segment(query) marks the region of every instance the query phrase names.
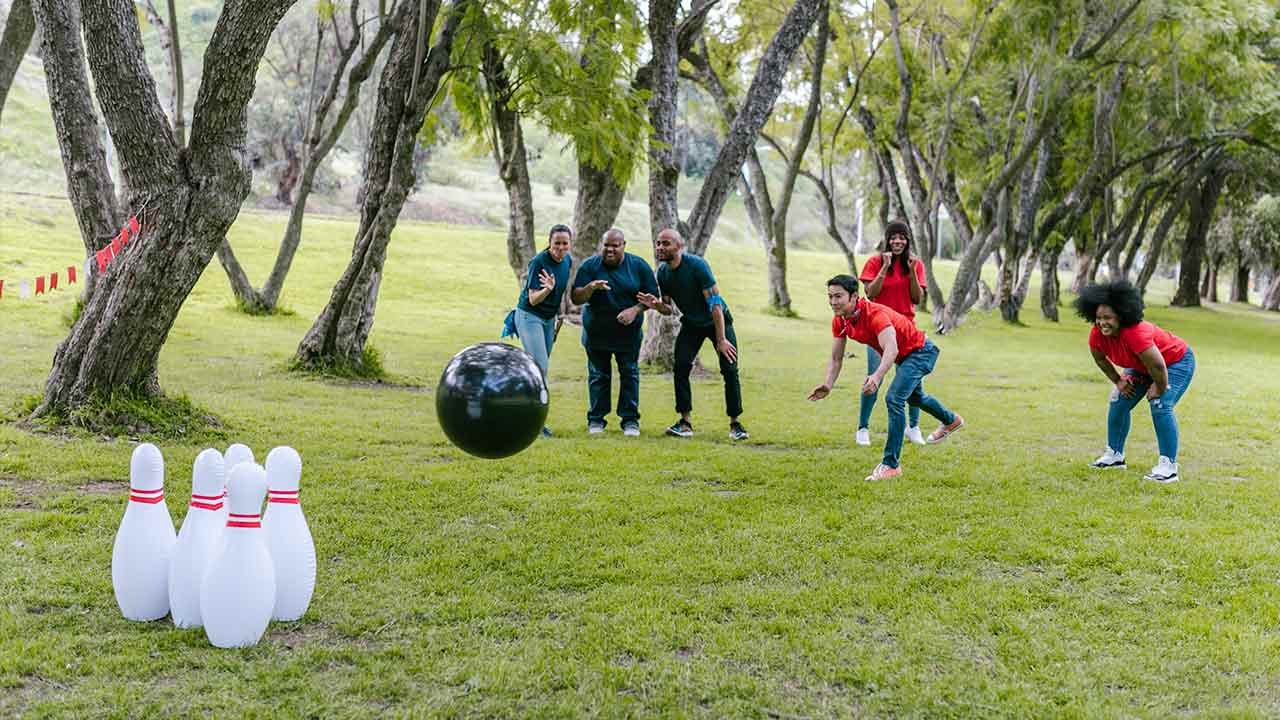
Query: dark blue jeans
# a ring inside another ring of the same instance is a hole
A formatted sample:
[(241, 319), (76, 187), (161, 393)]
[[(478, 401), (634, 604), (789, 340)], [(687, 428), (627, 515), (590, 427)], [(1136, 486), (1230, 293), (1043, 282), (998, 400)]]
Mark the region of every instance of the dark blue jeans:
[(588, 422), (603, 422), (611, 408), (612, 361), (616, 360), (620, 381), (617, 414), (623, 422), (639, 420), (640, 414), (638, 409), (640, 373), (638, 363), (638, 351), (620, 352), (587, 348), (589, 381), (588, 382), (590, 406), (587, 413)]
[[(1191, 383), (1196, 365), (1194, 354), (1188, 346), (1185, 356), (1177, 362), (1167, 367), (1168, 385), (1166, 392), (1160, 397), (1148, 401), (1159, 448), (1159, 454), (1176, 463), (1179, 443), (1179, 434), (1174, 408)], [(1152, 381), (1149, 376), (1127, 369), (1124, 374), (1132, 380), (1135, 393), (1130, 397), (1125, 397), (1113, 389), (1108, 411), (1108, 445), (1114, 451), (1122, 454), (1130, 427), (1130, 413), (1143, 398)]]
[(888, 467), (898, 468), (906, 424), (906, 414), (904, 404), (919, 408), (944, 424), (954, 423), (955, 417), (940, 401), (924, 392), (922, 380), (933, 370), (940, 353), (939, 349), (930, 341), (926, 340), (924, 346), (910, 354), (897, 365), (893, 381), (890, 385), (885, 400), (888, 411), (888, 433), (882, 461)]
[[(869, 395), (863, 394), (860, 400), (859, 429), (868, 428), (870, 418), (878, 396), (878, 391)], [(865, 346), (867, 358), (867, 375), (872, 374), (879, 366), (881, 362), (881, 355), (873, 347)], [(920, 408), (912, 405), (908, 410), (910, 427), (915, 427), (919, 425)]]

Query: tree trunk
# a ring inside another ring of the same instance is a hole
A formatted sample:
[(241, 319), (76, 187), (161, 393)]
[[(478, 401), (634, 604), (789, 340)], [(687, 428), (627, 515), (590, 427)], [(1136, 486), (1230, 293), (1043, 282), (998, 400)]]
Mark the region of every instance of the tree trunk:
[(1225, 171), (1218, 165), (1205, 178), (1199, 190), (1191, 196), (1187, 233), (1183, 244), (1178, 288), (1170, 304), (1176, 307), (1200, 306), (1199, 281), (1207, 243), (1207, 236), (1225, 180)]
[(0, 38), (0, 113), (2, 113), (10, 89), (23, 58), (27, 51), (37, 23), (32, 10), (31, 0), (14, 0), (6, 20), (3, 34)]
[[(360, 191), (361, 216), (351, 260), (331, 293), (331, 298), (298, 347), (294, 362), (301, 367), (317, 369), (344, 367), (367, 372), (375, 370), (366, 364), (366, 345), (373, 323), (387, 247), (400, 213), (416, 179), (413, 157), (419, 130), (447, 69), (453, 43), (469, 0), (454, 0), (439, 36), (420, 66), (415, 63), (417, 35), (414, 25), (405, 22), (397, 31), (380, 81), (375, 119), (365, 161), (363, 186)], [(424, 27), (433, 27), (441, 6), (437, 0), (427, 0)], [(418, 75), (417, 93), (411, 94), (416, 70)], [(419, 2), (409, 1), (415, 9)]]
[(1197, 193), (1201, 180), (1211, 173), (1217, 164), (1223, 151), (1220, 146), (1209, 150), (1183, 182), (1179, 190), (1167, 207), (1153, 234), (1150, 248), (1136, 284), (1140, 292), (1145, 295), (1148, 284), (1160, 262), (1164, 241), (1183, 207), (1189, 204)]
[(704, 255), (717, 221), (749, 150), (753, 146), (779, 95), (786, 72), (793, 58), (825, 4), (825, 0), (796, 0), (769, 44), (760, 61), (750, 87), (713, 166), (707, 175), (689, 216), (687, 242), (695, 254)]
[(1280, 311), (1280, 264), (1272, 268), (1271, 280), (1270, 285), (1261, 302), (1261, 306), (1263, 310), (1274, 311)]
[[(124, 222), (124, 214), (119, 207), (104, 152), (100, 142), (100, 126), (93, 107), (93, 97), (88, 80), (80, 29), (80, 11), (78, 1), (37, 0), (32, 8), (41, 28), (42, 50), (50, 104), (67, 179), (68, 196), (75, 212), (86, 254), (91, 255), (108, 244)], [(84, 279), (86, 300), (94, 291), (98, 277), (96, 267)]]
[(280, 144), (285, 157), (285, 168), (278, 178), (275, 199), (283, 205), (292, 205), (292, 199), (293, 191), (301, 179), (301, 159), (296, 146), (289, 137), (281, 137)]
[[(237, 261), (229, 243), (225, 239), (217, 252), (240, 307), (251, 313), (271, 313), (278, 307), (283, 288), (300, 243), (306, 208), (318, 171), (344, 131), (359, 105), (360, 90), (370, 76), (382, 51), (392, 36), (411, 16), (413, 3), (402, 3), (393, 15), (383, 17), (372, 39), (364, 43), (359, 12), (360, 4), (358, 0), (350, 4), (350, 24), (354, 32), (344, 45), (340, 33), (335, 33), (338, 44), (337, 66), (328, 78), (325, 93), (310, 114), (308, 134), (303, 147), (301, 176), (298, 182), (287, 225), (270, 275), (260, 290), (255, 290)], [(342, 85), (347, 66), (359, 47), (364, 53), (346, 76), (345, 95), (332, 124), (326, 125)]]
[[(195, 108), (189, 151), (181, 154), (159, 103), (153, 79), (147, 69), (135, 10), (131, 4), (93, 0), (84, 7), (84, 35), (100, 103), (121, 159), (122, 171), (140, 204), (141, 236), (109, 267), (64, 342), (56, 350), (43, 401), (33, 415), (62, 414), (77, 408), (93, 397), (122, 392), (154, 396), (159, 392), (156, 370), (157, 356), (185, 299), (207, 265), (248, 192), (250, 177), (245, 151), (246, 107), (253, 93), (255, 72), (273, 30), (293, 0), (228, 0), (206, 48), (204, 72)], [(75, 59), (53, 54), (48, 64), (73, 64)], [(68, 88), (62, 87), (60, 101), (67, 102)], [(90, 147), (101, 153), (95, 137)]]
[(1235, 270), (1232, 275), (1232, 280), (1230, 294), (1230, 302), (1235, 302), (1248, 303), (1248, 288), (1250, 276), (1250, 268), (1247, 262), (1242, 258), (1237, 258)]
[(1059, 246), (1042, 250), (1040, 258), (1041, 280), (1041, 307), (1042, 315), (1045, 319), (1055, 322), (1059, 321), (1058, 305), (1060, 294), (1060, 287), (1057, 272), (1058, 261), (1063, 248)]
[(502, 52), (498, 49), (491, 36), (486, 40), (483, 55), (483, 70), (496, 143), (493, 150), (498, 171), (507, 191), (509, 210), (507, 245), (509, 263), (518, 283), (524, 282), (528, 264), (536, 254), (534, 211), (526, 148), (519, 114), (510, 104), (513, 90)]

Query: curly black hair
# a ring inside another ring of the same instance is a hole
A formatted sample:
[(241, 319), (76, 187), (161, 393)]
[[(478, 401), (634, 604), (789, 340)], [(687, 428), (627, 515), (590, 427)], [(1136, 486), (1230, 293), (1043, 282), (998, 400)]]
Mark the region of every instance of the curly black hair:
[(1082, 289), (1074, 304), (1077, 315), (1088, 322), (1095, 322), (1097, 308), (1102, 305), (1107, 305), (1116, 313), (1122, 327), (1130, 327), (1142, 321), (1144, 308), (1141, 292), (1128, 280), (1119, 280), (1107, 283), (1091, 284)]
[(838, 286), (843, 288), (849, 293), (851, 297), (857, 297), (859, 288), (858, 280), (852, 276), (847, 274), (841, 274), (833, 277), (826, 282), (827, 287), (834, 286)]
[(896, 272), (903, 275), (909, 275), (911, 271), (908, 261), (912, 254), (913, 236), (909, 225), (905, 219), (895, 219), (887, 224), (884, 231), (884, 237), (879, 247), (880, 252), (891, 252), (889, 239), (896, 234), (901, 234), (907, 239), (907, 246), (903, 253), (893, 259), (894, 268), (891, 268), (890, 272)]

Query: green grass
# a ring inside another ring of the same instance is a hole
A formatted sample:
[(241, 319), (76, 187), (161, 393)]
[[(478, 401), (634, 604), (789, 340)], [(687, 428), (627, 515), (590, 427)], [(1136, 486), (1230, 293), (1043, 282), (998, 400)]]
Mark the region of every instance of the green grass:
[[(320, 557), (316, 599), (301, 623), (272, 624), (259, 647), (216, 651), (200, 632), (126, 622), (115, 608), (109, 573), (112, 539), (124, 507), (130, 440), (30, 433), (0, 424), (0, 716), (57, 716), (584, 716), (790, 717), (873, 716), (1274, 716), (1280, 713), (1280, 539), (1277, 455), (1280, 331), (1276, 316), (1238, 305), (1176, 311), (1157, 303), (1148, 314), (1196, 347), (1199, 374), (1179, 408), (1184, 482), (1162, 487), (1140, 480), (1156, 450), (1145, 410), (1136, 411), (1128, 471), (1096, 475), (1084, 467), (1102, 448), (1107, 387), (1088, 356), (1083, 322), (1044, 323), (1032, 307), (1018, 329), (982, 315), (937, 342), (944, 352), (928, 387), (970, 423), (944, 446), (906, 448), (900, 481), (863, 483), (880, 451), (852, 445), (860, 351), (831, 399), (815, 406), (803, 397), (820, 379), (830, 343), (823, 280), (843, 267), (836, 254), (790, 253), (796, 320), (765, 314), (764, 259), (758, 248), (715, 246), (710, 257), (738, 324), (750, 442), (735, 447), (726, 439), (718, 375), (695, 381), (696, 438), (685, 443), (660, 436), (673, 417), (669, 378), (642, 377), (643, 438), (585, 436), (585, 361), (574, 328), (565, 328), (552, 359), (552, 438), (504, 462), (472, 460), (448, 444), (434, 418), (432, 388), (446, 360), (465, 344), (494, 338), (516, 292), (499, 233), (403, 222), (390, 248), (372, 340), (395, 384), (332, 382), (289, 373), (285, 366), (348, 258), (354, 223), (347, 219), (312, 217), (283, 299), (294, 314), (251, 318), (237, 311), (219, 265), (213, 263), (184, 307), (158, 363), (163, 388), (222, 419), (227, 442), (246, 441), (261, 457), (275, 444), (292, 444), (304, 457), (303, 499)], [(0, 408), (39, 393), (76, 293), (64, 291), (20, 302), (6, 288), (0, 304)], [(0, 195), (0, 278), (71, 265), (81, 252), (75, 221), (62, 202)], [(266, 275), (285, 216), (245, 211), (229, 236), (252, 278)], [(180, 521), (198, 443), (165, 440), (170, 509)]]

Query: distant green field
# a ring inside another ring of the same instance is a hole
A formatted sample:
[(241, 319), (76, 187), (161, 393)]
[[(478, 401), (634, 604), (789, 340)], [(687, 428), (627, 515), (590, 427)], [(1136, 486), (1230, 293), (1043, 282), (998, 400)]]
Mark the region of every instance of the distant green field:
[[(1280, 332), (1277, 316), (1234, 304), (1173, 311), (1157, 296), (1149, 315), (1193, 344), (1201, 365), (1181, 406), (1183, 482), (1161, 487), (1140, 479), (1156, 448), (1145, 408), (1136, 410), (1127, 471), (1096, 475), (1085, 466), (1103, 447), (1107, 386), (1088, 357), (1083, 322), (1044, 323), (1031, 306), (1020, 329), (980, 315), (937, 343), (944, 351), (929, 390), (967, 418), (968, 426), (943, 446), (905, 448), (902, 479), (877, 485), (861, 480), (879, 459), (885, 411), (877, 409), (872, 449), (852, 444), (861, 350), (831, 400), (814, 406), (803, 397), (820, 380), (830, 341), (823, 280), (843, 266), (834, 254), (798, 252), (790, 257), (798, 320), (764, 315), (764, 260), (758, 248), (717, 245), (708, 254), (737, 320), (750, 442), (734, 446), (725, 437), (718, 375), (695, 380), (695, 439), (681, 442), (660, 435), (674, 417), (669, 376), (642, 377), (643, 437), (585, 436), (585, 359), (572, 327), (562, 333), (552, 360), (550, 425), (558, 435), (504, 461), (476, 461), (448, 445), (434, 418), (433, 385), (449, 356), (471, 342), (493, 339), (516, 293), (500, 233), (406, 221), (391, 244), (372, 340), (395, 380), (386, 385), (332, 383), (287, 374), (285, 364), (347, 261), (354, 225), (349, 218), (312, 217), (283, 301), (294, 314), (264, 318), (239, 315), (215, 261), (185, 305), (159, 361), (161, 383), (223, 419), (227, 442), (245, 441), (262, 457), (276, 443), (295, 446), (305, 460), (302, 497), (320, 555), (316, 598), (302, 622), (272, 625), (259, 647), (240, 651), (215, 651), (200, 632), (122, 620), (113, 600), (109, 569), (113, 535), (124, 509), (131, 439), (36, 435), (0, 424), (0, 715), (86, 717), (214, 715), (356, 717), (395, 715), (491, 717), (1182, 716), (1273, 717), (1280, 713), (1280, 543), (1277, 456)], [(0, 408), (39, 392), (75, 293), (16, 300), (7, 284), (0, 308)], [(14, 278), (75, 263), (81, 251), (74, 219), (62, 201), (0, 194), (0, 277)], [(229, 235), (255, 281), (266, 273), (285, 217), (246, 210)], [(197, 443), (167, 442), (169, 509), (180, 521)]]

